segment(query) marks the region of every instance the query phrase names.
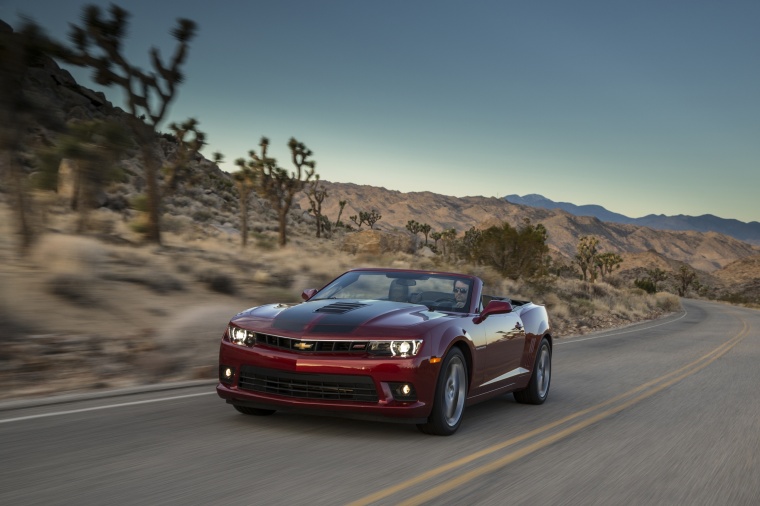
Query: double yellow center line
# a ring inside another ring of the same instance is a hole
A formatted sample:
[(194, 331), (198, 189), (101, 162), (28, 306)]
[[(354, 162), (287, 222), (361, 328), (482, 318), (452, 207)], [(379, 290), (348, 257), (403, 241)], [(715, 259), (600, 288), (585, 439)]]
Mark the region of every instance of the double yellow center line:
[(552, 444), (604, 419), (628, 408), (703, 369), (739, 344), (749, 333), (749, 326), (742, 318), (743, 328), (739, 333), (718, 347), (694, 361), (680, 368), (603, 402), (523, 434), (425, 472), (415, 477), (362, 498), (349, 504), (349, 506), (363, 506), (371, 504), (408, 489), (448, 472), (464, 466), (493, 453), (525, 441), (587, 415), (591, 416), (528, 445), (515, 450), (498, 459), (450, 479), (435, 487), (396, 504), (407, 506), (423, 504), (479, 477), (499, 469)]

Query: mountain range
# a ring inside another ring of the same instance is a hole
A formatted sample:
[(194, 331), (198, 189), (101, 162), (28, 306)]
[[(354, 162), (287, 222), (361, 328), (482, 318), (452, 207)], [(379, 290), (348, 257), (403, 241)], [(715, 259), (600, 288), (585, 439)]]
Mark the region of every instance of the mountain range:
[(583, 216), (594, 217), (604, 222), (626, 224), (648, 227), (657, 230), (709, 232), (715, 232), (733, 237), (740, 240), (751, 244), (760, 245), (760, 222), (753, 221), (748, 223), (733, 219), (725, 219), (709, 214), (698, 216), (677, 215), (671, 216), (650, 214), (639, 218), (633, 218), (610, 211), (600, 205), (578, 205), (566, 202), (556, 202), (538, 194), (530, 194), (522, 196), (514, 194), (503, 197), (507, 202), (533, 207), (547, 209), (559, 209), (576, 216)]
[[(602, 251), (625, 253), (654, 251), (668, 258), (689, 264), (695, 268), (707, 272), (718, 270), (737, 260), (759, 254), (757, 247), (724, 234), (708, 232), (656, 230), (648, 227), (602, 221), (596, 217), (576, 216), (563, 211), (515, 204), (500, 198), (476, 196), (466, 197), (455, 197), (426, 192), (401, 192), (380, 187), (323, 181), (328, 196), (323, 205), (323, 214), (333, 221), (337, 219), (340, 201), (347, 201), (340, 220), (351, 225), (349, 218), (360, 211), (377, 210), (383, 217), (373, 228), (386, 231), (404, 230), (408, 221), (413, 220), (431, 225), (433, 232), (454, 228), (460, 235), (472, 227), (481, 229), (506, 222), (516, 227), (528, 220), (533, 223), (541, 223), (548, 231), (548, 247), (567, 259), (572, 259), (577, 252), (578, 239), (586, 234), (598, 237)], [(310, 208), (308, 200), (304, 194), (298, 202), (302, 210)]]

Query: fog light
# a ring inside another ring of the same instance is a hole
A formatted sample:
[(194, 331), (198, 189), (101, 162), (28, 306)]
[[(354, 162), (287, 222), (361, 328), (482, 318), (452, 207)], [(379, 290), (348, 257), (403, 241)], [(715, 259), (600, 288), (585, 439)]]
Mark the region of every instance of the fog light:
[(408, 402), (417, 400), (416, 392), (412, 384), (408, 383), (389, 383), (394, 400)]
[(235, 374), (235, 370), (234, 367), (222, 365), (220, 365), (219, 376), (220, 382), (228, 385), (233, 383)]

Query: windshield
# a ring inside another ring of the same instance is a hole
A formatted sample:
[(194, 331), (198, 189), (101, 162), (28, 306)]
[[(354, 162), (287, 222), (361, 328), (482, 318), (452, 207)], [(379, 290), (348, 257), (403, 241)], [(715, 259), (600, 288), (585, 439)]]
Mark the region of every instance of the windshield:
[(311, 300), (335, 299), (384, 300), (404, 303), (423, 304), (430, 308), (451, 311), (467, 311), (471, 297), (472, 279), (467, 277), (445, 274), (387, 271), (351, 271), (338, 278), (318, 292)]

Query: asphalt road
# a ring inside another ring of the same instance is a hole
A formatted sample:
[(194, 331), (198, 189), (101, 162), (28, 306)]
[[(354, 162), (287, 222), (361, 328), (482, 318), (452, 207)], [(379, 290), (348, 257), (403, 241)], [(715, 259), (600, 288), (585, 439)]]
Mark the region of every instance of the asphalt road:
[(414, 426), (284, 414), (261, 418), (241, 415), (214, 395), (213, 384), (41, 405), (0, 404), (0, 504), (221, 504), (228, 505), (269, 504), (461, 504), (476, 505), (529, 504), (705, 504), (760, 505), (760, 311), (703, 302), (684, 300), (685, 312), (655, 322), (556, 342), (550, 398), (543, 406), (518, 405), (509, 395), (467, 409), (460, 431), (450, 438), (422, 435)]

